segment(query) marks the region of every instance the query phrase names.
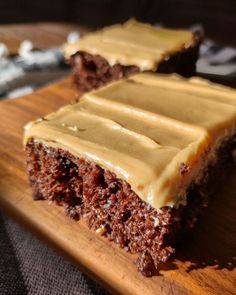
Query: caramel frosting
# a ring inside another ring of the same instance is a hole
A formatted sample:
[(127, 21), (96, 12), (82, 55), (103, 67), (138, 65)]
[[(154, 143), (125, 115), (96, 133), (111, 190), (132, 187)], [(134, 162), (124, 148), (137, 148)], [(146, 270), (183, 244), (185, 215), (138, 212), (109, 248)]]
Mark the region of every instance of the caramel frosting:
[(236, 108), (236, 91), (229, 88), (212, 84), (197, 78), (188, 79), (181, 78), (176, 75), (161, 75), (141, 73), (128, 78), (117, 81), (97, 90), (84, 94), (79, 103), (66, 106), (42, 119), (29, 123), (25, 128), (25, 144), (32, 138), (49, 146), (66, 150), (76, 156), (84, 158), (97, 164), (115, 173), (119, 178), (128, 182), (135, 193), (142, 199), (157, 209), (166, 206), (175, 206), (184, 201), (189, 186), (199, 177), (208, 163), (214, 161), (217, 147), (227, 138), (235, 134)]
[(131, 20), (121, 25), (114, 25), (89, 34), (72, 44), (66, 44), (63, 49), (65, 56), (68, 58), (75, 53), (79, 51), (83, 51), (92, 54), (102, 55), (109, 63), (111, 65), (118, 63), (125, 66), (134, 65), (138, 66), (141, 71), (150, 70), (155, 71), (158, 67), (159, 63), (171, 55), (179, 52), (193, 45), (194, 41), (193, 33), (186, 30), (173, 30), (155, 27), (151, 25), (138, 22), (134, 20)]

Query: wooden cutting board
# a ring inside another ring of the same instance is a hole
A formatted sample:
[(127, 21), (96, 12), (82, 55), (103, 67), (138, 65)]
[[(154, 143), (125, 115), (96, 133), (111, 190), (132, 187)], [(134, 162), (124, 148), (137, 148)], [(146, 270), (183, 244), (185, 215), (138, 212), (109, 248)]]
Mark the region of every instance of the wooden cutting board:
[(61, 106), (74, 100), (75, 92), (70, 85), (69, 79), (38, 91), (30, 95), (13, 100), (0, 102), (0, 205), (1, 209), (22, 223), (46, 242), (74, 261), (82, 270), (101, 283), (113, 293), (138, 295), (175, 294), (217, 294), (221, 295), (236, 294), (236, 176), (236, 169), (231, 174), (228, 181), (212, 199), (209, 206), (193, 231), (184, 238), (178, 250), (174, 260), (164, 265), (160, 265), (159, 275), (147, 279), (137, 272), (133, 262), (135, 256), (128, 254), (112, 243), (90, 231), (82, 222), (76, 222), (65, 216), (61, 209), (54, 205), (50, 205), (45, 201), (32, 201), (31, 192), (27, 182), (24, 164), (24, 153), (22, 145), (22, 139), (23, 127), (28, 121), (44, 115), (55, 110)]

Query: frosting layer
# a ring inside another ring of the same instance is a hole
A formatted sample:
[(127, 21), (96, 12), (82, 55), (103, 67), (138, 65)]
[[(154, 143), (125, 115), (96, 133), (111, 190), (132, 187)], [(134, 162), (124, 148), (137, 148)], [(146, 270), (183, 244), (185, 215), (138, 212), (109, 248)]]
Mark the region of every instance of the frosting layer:
[(112, 83), (102, 88), (83, 95), (79, 103), (61, 108), (58, 112), (48, 115), (44, 119), (29, 123), (25, 129), (25, 143), (31, 138), (41, 141), (50, 146), (64, 149), (79, 157), (82, 157), (99, 165), (113, 172), (120, 178), (127, 181), (140, 198), (157, 208), (177, 205), (184, 197), (189, 186), (208, 163), (214, 159), (216, 148), (224, 138), (230, 136), (235, 132), (236, 110), (236, 91), (224, 87), (217, 86), (196, 78), (187, 80), (174, 75), (140, 74)]
[(78, 51), (84, 51), (93, 54), (97, 54), (103, 57), (112, 65), (118, 63), (125, 66), (134, 65), (138, 66), (141, 71), (148, 70), (156, 70), (159, 63), (169, 56), (191, 46), (194, 41), (192, 32), (185, 30), (174, 30), (158, 28), (151, 25), (138, 22), (134, 20), (131, 20), (121, 25), (116, 25), (104, 28), (104, 29), (88, 34), (77, 42), (72, 44), (68, 44), (64, 46), (64, 52), (66, 57), (69, 57)]

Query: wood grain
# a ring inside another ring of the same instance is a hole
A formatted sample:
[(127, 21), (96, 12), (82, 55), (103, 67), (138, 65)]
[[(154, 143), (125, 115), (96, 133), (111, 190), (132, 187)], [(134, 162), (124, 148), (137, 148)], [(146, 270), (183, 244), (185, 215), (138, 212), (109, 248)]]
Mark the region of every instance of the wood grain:
[(18, 53), (19, 48), (20, 46), (21, 40), (17, 39), (18, 38), (13, 38), (9, 37), (6, 35), (0, 33), (0, 43), (4, 43), (7, 47), (9, 51), (9, 54), (12, 55), (17, 55)]
[(40, 90), (30, 95), (10, 101), (0, 102), (0, 208), (15, 218), (54, 247), (78, 264), (81, 269), (108, 288), (112, 293), (137, 295), (172, 294), (236, 294), (236, 220), (235, 216), (236, 208), (235, 194), (236, 190), (236, 169), (231, 174), (229, 179), (222, 189), (212, 199), (208, 208), (194, 230), (185, 237), (180, 245), (174, 260), (164, 265), (160, 265), (159, 275), (151, 278), (145, 278), (138, 272), (133, 264), (134, 256), (127, 253), (90, 230), (81, 222), (76, 222), (66, 217), (60, 208), (54, 205), (50, 205), (45, 201), (32, 201), (31, 192), (27, 182), (24, 164), (24, 152), (22, 146), (22, 139), (23, 127), (28, 121), (44, 115), (49, 112), (53, 111), (65, 104), (74, 100), (75, 92), (68, 79), (55, 85)]
[(28, 39), (32, 41), (35, 47), (41, 49), (47, 49), (51, 47), (57, 47), (61, 45), (66, 42), (67, 36), (71, 31), (78, 31), (82, 35), (88, 31), (88, 27), (69, 23), (63, 23), (57, 22), (55, 23), (43, 22), (40, 23), (16, 24), (9, 24), (0, 26), (0, 42), (7, 41), (7, 44), (11, 43), (13, 45), (18, 42)]

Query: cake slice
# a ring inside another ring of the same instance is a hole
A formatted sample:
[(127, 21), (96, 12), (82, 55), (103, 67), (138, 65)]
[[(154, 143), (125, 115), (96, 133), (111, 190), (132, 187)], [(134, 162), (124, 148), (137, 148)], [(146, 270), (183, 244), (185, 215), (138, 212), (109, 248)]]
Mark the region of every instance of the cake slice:
[(114, 82), (102, 88), (83, 95), (79, 103), (63, 107), (57, 112), (30, 123), (26, 126), (24, 140), (27, 157), (27, 169), (34, 198), (49, 200), (65, 207), (66, 214), (75, 219), (85, 219), (89, 227), (126, 250), (139, 255), (136, 262), (138, 268), (146, 277), (155, 274), (158, 264), (167, 260), (175, 250), (175, 245), (181, 234), (193, 226), (199, 214), (207, 203), (207, 198), (211, 188), (225, 175), (228, 164), (232, 163), (232, 154), (235, 147), (236, 91), (194, 78), (189, 80), (173, 75), (163, 75), (140, 73), (131, 77)]
[(149, 71), (167, 73), (176, 72), (184, 76), (192, 76), (195, 72), (195, 64), (198, 57), (199, 46), (201, 39), (201, 35), (187, 30), (173, 30), (155, 27), (151, 25), (131, 20), (121, 25), (114, 25), (87, 35), (81, 38), (78, 42), (64, 45), (64, 54), (74, 68), (73, 79), (79, 90), (84, 91), (99, 87), (107, 83), (121, 78), (126, 77), (138, 72)]

